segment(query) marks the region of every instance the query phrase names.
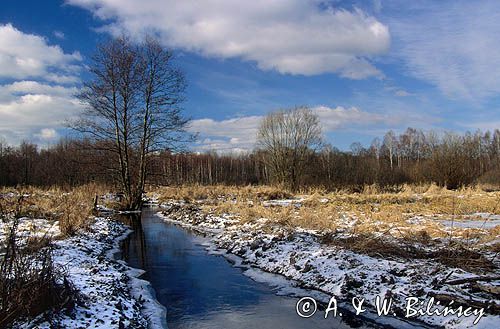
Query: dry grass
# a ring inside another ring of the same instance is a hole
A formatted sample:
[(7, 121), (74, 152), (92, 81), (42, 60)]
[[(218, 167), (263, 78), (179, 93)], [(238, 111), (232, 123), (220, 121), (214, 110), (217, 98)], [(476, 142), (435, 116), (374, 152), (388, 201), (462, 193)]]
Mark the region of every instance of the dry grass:
[[(422, 257), (432, 258), (449, 265), (453, 264), (472, 269), (476, 266), (483, 269), (490, 269), (493, 264), (477, 252), (478, 248), (488, 248), (493, 251), (500, 248), (498, 243), (485, 243), (499, 240), (500, 226), (491, 229), (448, 227), (441, 225), (439, 221), (444, 219), (454, 221), (471, 219), (484, 220), (477, 216), (471, 214), (480, 213), (500, 214), (500, 191), (485, 191), (478, 187), (452, 191), (433, 185), (410, 186), (405, 184), (394, 193), (384, 192), (375, 186), (366, 186), (362, 193), (351, 193), (345, 190), (331, 193), (318, 189), (304, 191), (294, 196), (273, 187), (263, 187), (187, 186), (175, 188), (161, 188), (154, 191), (162, 201), (183, 199), (190, 202), (201, 201), (202, 210), (206, 213), (236, 215), (242, 222), (251, 222), (261, 218), (269, 219), (268, 225), (278, 225), (292, 229), (298, 227), (316, 230), (321, 233), (342, 236), (347, 232), (352, 240), (335, 239), (335, 243), (354, 250), (371, 254), (415, 257), (419, 255), (415, 246), (435, 246), (435, 255), (421, 254)], [(294, 197), (299, 201), (289, 206), (273, 205), (262, 201)]]
[(0, 327), (5, 327), (14, 320), (22, 317), (35, 316), (49, 309), (60, 309), (64, 307), (72, 307), (76, 297), (72, 283), (68, 281), (64, 269), (54, 264), (52, 257), (52, 245), (49, 237), (27, 236), (21, 243), (17, 233), (18, 219), (14, 219), (9, 227), (6, 238), (4, 249), (0, 261)]
[(16, 188), (16, 189), (3, 188), (0, 192), (0, 212), (5, 216), (9, 216), (15, 218), (23, 217), (34, 218), (42, 218), (59, 221), (60, 230), (63, 235), (71, 235), (80, 229), (86, 229), (90, 223), (89, 218), (93, 211), (95, 195), (103, 194), (106, 189), (102, 186), (89, 184), (66, 191), (56, 187), (48, 189), (42, 189), (31, 187)]
[(282, 199), (290, 198), (292, 194), (281, 188), (266, 186), (236, 186), (214, 185), (210, 186), (198, 185), (184, 185), (186, 186), (166, 187), (153, 187), (149, 189), (149, 194), (152, 195), (154, 194), (159, 195), (159, 200), (163, 202), (170, 200), (176, 200), (195, 201), (199, 200), (214, 201), (220, 201), (243, 200), (249, 201)]
[(92, 222), (91, 217), (94, 207), (95, 196), (105, 194), (107, 187), (90, 184), (69, 190), (62, 189), (57, 187), (45, 189), (31, 187), (5, 188), (0, 189), (0, 220), (4, 221), (5, 235), (0, 244), (0, 327), (6, 326), (14, 320), (23, 317), (30, 317), (43, 313), (44, 311), (72, 307), (77, 298), (73, 285), (68, 281), (64, 268), (55, 265), (52, 259), (52, 244), (49, 236), (42, 231), (28, 231), (27, 237), (25, 230), (21, 231), (19, 219), (23, 217), (30, 219), (42, 219), (58, 221), (60, 230), (63, 236), (73, 235), (80, 230), (88, 228)]

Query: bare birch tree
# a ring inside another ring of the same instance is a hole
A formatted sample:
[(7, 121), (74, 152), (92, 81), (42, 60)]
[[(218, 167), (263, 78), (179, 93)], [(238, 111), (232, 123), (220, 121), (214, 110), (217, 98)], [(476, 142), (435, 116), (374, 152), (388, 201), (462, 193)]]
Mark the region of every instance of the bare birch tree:
[(391, 130), (385, 134), (383, 141), (383, 145), (385, 149), (388, 153), (390, 162), (390, 167), (392, 171), (393, 167), (393, 159), (396, 146), (396, 138), (394, 132)]
[(269, 114), (262, 120), (258, 134), (257, 141), (258, 147), (265, 151), (264, 158), (267, 167), (269, 167), (273, 180), (292, 189), (296, 189), (299, 185), (300, 181), (303, 177), (306, 164), (309, 155), (315, 151), (321, 144), (322, 140), (322, 135), (318, 117), (309, 108), (303, 107), (297, 107), (297, 108), (285, 110), (280, 110)]
[(172, 52), (162, 47), (156, 39), (147, 36), (141, 44), (135, 44), (125, 37), (121, 37), (109, 41), (100, 45), (92, 59), (90, 67), (91, 80), (87, 81), (78, 96), (85, 108), (79, 119), (71, 123), (72, 127), (96, 141), (104, 141), (103, 145), (109, 145), (106, 150), (110, 152), (116, 160), (116, 176), (125, 196), (127, 209), (138, 209), (141, 204), (142, 194), (148, 173), (148, 157), (152, 152), (175, 149), (185, 137), (184, 130), (188, 121), (181, 114), (180, 104), (183, 100), (185, 81), (183, 73), (172, 66)]

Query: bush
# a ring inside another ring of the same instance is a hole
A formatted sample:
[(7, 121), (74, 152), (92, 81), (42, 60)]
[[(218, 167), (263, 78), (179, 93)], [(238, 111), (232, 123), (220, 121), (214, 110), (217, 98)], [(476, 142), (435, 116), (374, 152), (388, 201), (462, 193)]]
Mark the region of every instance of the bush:
[(4, 244), (4, 253), (0, 265), (0, 327), (5, 327), (17, 319), (25, 317), (32, 317), (51, 309), (55, 310), (65, 307), (73, 307), (75, 299), (75, 291), (63, 268), (54, 264), (52, 256), (53, 247), (49, 238), (30, 236), (22, 239), (17, 235), (18, 220), (14, 219), (12, 224), (9, 228)]

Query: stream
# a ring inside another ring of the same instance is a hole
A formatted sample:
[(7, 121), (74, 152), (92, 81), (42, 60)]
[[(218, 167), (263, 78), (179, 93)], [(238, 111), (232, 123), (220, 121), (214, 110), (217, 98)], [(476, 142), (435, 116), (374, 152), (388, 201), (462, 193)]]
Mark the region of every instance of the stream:
[(124, 245), (124, 258), (131, 266), (147, 270), (142, 278), (152, 283), (158, 301), (167, 308), (167, 324), (170, 329), (185, 328), (213, 329), (228, 328), (274, 328), (375, 328), (370, 324), (364, 323), (352, 316), (323, 319), (324, 312), (317, 312), (312, 318), (300, 318), (294, 310), (298, 298), (278, 294), (278, 288), (268, 284), (255, 281), (243, 273), (248, 269), (236, 266), (220, 255), (215, 255), (207, 251), (208, 239), (189, 231), (174, 224), (163, 221), (156, 213), (159, 208), (149, 207), (143, 209), (142, 214), (129, 222), (134, 231)]

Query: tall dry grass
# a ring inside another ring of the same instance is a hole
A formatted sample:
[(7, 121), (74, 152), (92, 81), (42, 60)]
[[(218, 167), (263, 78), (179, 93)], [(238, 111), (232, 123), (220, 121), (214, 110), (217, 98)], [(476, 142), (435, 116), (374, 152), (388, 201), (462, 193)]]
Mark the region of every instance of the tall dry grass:
[(17, 319), (24, 317), (32, 317), (49, 310), (72, 307), (77, 297), (72, 283), (68, 281), (64, 268), (55, 265), (52, 256), (53, 249), (51, 239), (46, 233), (41, 235), (37, 231), (19, 232), (18, 227), (20, 218), (34, 219), (45, 219), (51, 221), (58, 222), (62, 236), (72, 235), (81, 230), (85, 230), (91, 225), (95, 197), (106, 192), (107, 188), (101, 185), (89, 184), (69, 190), (56, 187), (45, 189), (32, 187), (2, 188), (0, 192), (0, 219), (4, 222), (5, 239), (0, 242), (0, 327), (5, 327)]
[[(485, 191), (479, 187), (451, 191), (432, 184), (426, 185), (404, 185), (392, 192), (373, 186), (366, 186), (359, 194), (344, 190), (329, 192), (318, 188), (301, 191), (294, 195), (276, 188), (257, 186), (238, 187), (230, 186), (188, 186), (169, 188), (158, 188), (152, 191), (161, 201), (176, 200), (184, 200), (197, 205), (205, 215), (232, 215), (231, 219), (238, 219), (240, 224), (251, 222), (258, 223), (258, 229), (270, 232), (293, 232), (297, 227), (315, 230), (322, 243), (327, 243), (365, 254), (387, 258), (415, 258), (428, 259), (447, 265), (461, 268), (478, 273), (495, 269), (496, 263), (484, 251), (498, 252), (500, 248), (498, 241), (500, 225), (491, 229), (450, 227), (441, 224), (441, 220), (457, 221), (462, 220), (471, 220), (488, 221), (475, 213), (500, 214), (500, 192)], [(292, 199), (287, 203), (267, 201), (282, 198)], [(256, 221), (263, 218), (268, 221)]]
[(94, 184), (88, 184), (69, 190), (65, 190), (58, 187), (54, 187), (46, 189), (32, 187), (4, 188), (0, 192), (0, 211), (4, 217), (17, 218), (23, 217), (34, 218), (44, 218), (50, 220), (58, 221), (61, 232), (64, 236), (75, 234), (78, 230), (87, 228), (91, 223), (90, 218), (94, 209), (95, 196), (104, 194), (108, 190), (105, 186)]
[(183, 185), (185, 186), (161, 187), (151, 187), (147, 190), (149, 195), (157, 195), (160, 202), (165, 202), (171, 200), (182, 200), (190, 202), (202, 200), (210, 202), (219, 200), (223, 201), (240, 200), (250, 201), (251, 200), (268, 200), (289, 198), (294, 195), (283, 188), (267, 186), (251, 186), (253, 185), (243, 186), (211, 185)]
[[(397, 240), (427, 244), (433, 243), (433, 239), (457, 238), (468, 241), (475, 246), (498, 238), (498, 229), (488, 229), (472, 228), (468, 229), (454, 228), (450, 234), (450, 229), (440, 224), (440, 220), (463, 220), (470, 219), (483, 220), (474, 213), (500, 214), (500, 192), (485, 191), (479, 187), (451, 191), (433, 184), (425, 185), (404, 185), (399, 187), (396, 192), (389, 192), (376, 186), (366, 186), (361, 193), (353, 193), (346, 191), (329, 192), (318, 188), (301, 191), (293, 195), (287, 192), (273, 187), (259, 186), (236, 187), (232, 186), (190, 186), (163, 188), (158, 188), (151, 192), (160, 196), (160, 201), (175, 200), (183, 200), (200, 203), (204, 212), (217, 215), (228, 214), (236, 215), (242, 222), (254, 221), (260, 218), (267, 218), (270, 225), (280, 225), (292, 229), (298, 227), (326, 232), (347, 232), (357, 236), (374, 235), (389, 240)], [(263, 200), (293, 198), (298, 202), (287, 207), (270, 205)]]
[(15, 219), (10, 223), (0, 256), (0, 327), (4, 328), (14, 321), (24, 317), (32, 317), (49, 310), (60, 309), (64, 307), (72, 307), (76, 297), (76, 293), (63, 268), (54, 264), (52, 256), (52, 246), (50, 238), (46, 236), (41, 237), (32, 235), (19, 240), (17, 228), (19, 219)]

